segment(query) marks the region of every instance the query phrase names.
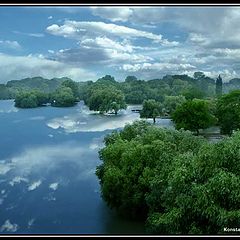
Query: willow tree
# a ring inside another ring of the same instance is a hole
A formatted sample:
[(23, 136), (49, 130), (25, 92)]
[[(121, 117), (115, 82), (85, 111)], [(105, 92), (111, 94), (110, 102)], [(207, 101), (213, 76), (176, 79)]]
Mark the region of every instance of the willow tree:
[(155, 123), (156, 121), (156, 117), (160, 116), (161, 112), (161, 107), (160, 103), (152, 99), (148, 100), (144, 100), (143, 104), (143, 108), (140, 113), (140, 118), (153, 118), (153, 122)]

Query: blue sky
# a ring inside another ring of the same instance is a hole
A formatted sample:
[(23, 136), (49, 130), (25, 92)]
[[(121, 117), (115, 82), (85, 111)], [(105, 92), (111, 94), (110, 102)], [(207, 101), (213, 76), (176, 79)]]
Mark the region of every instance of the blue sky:
[(40, 7), (15, 6), (7, 7), (0, 5), (0, 83), (4, 83), (10, 80), (38, 76), (49, 78), (67, 76), (76, 81), (95, 80), (107, 74), (113, 75), (116, 80), (122, 81), (129, 75), (134, 75), (141, 79), (147, 79), (160, 78), (167, 74), (187, 74), (192, 75), (196, 71), (203, 71), (206, 75), (215, 78), (220, 73), (225, 81), (235, 77), (240, 77), (240, 7), (163, 7), (158, 6), (148, 7), (95, 7), (91, 6), (71, 7), (50, 6)]

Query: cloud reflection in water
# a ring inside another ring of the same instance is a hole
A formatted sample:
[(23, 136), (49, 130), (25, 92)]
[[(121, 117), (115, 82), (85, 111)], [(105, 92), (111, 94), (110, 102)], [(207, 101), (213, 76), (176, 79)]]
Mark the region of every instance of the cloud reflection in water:
[(135, 113), (131, 111), (134, 108), (138, 108), (141, 106), (130, 106), (125, 110), (121, 110), (118, 115), (103, 115), (95, 114), (91, 111), (90, 111), (84, 106), (79, 105), (79, 112), (71, 115), (53, 119), (47, 122), (47, 126), (51, 128), (56, 129), (63, 128), (67, 132), (73, 133), (78, 132), (99, 132), (107, 130), (111, 130), (124, 127), (127, 123), (131, 123), (139, 119), (139, 113)]

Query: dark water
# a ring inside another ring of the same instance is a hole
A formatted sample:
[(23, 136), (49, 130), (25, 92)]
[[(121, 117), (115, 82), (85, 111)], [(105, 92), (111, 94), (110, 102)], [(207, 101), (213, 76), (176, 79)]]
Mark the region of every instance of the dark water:
[[(0, 233), (5, 233), (70, 234), (138, 234), (144, 233), (144, 223), (124, 220), (120, 218), (106, 206), (99, 193), (100, 187), (95, 172), (95, 167), (101, 163), (98, 157), (98, 150), (103, 146), (102, 141), (105, 135), (115, 129), (123, 127), (126, 123), (130, 123), (139, 118), (139, 114), (131, 112), (131, 106), (125, 111), (121, 111), (119, 116), (100, 116), (92, 113), (81, 103), (71, 108), (59, 108), (45, 107), (33, 109), (16, 109), (12, 101), (0, 101)], [(169, 119), (163, 119), (158, 122), (161, 126), (173, 127)]]

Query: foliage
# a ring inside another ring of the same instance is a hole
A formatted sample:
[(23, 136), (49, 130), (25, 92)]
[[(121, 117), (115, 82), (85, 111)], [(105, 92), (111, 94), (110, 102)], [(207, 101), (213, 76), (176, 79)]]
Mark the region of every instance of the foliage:
[(4, 84), (0, 84), (0, 99), (4, 100), (7, 99), (11, 99), (13, 97), (12, 94), (11, 90), (5, 85)]
[(79, 97), (79, 89), (77, 83), (70, 79), (68, 79), (64, 81), (60, 84), (62, 85), (60, 86), (67, 87), (71, 88), (73, 95), (76, 99)]
[[(237, 147), (240, 142), (240, 133), (238, 132), (232, 137), (216, 144), (203, 144), (199, 151), (196, 155), (189, 153), (176, 157), (163, 190), (159, 186), (158, 181), (158, 177), (152, 182), (151, 191), (147, 198), (151, 209), (151, 213), (147, 220), (148, 230), (153, 233), (170, 234), (224, 234), (224, 227), (233, 228), (238, 227), (240, 222), (240, 213), (239, 204), (240, 190), (239, 186), (240, 182), (239, 170), (240, 164), (240, 160)], [(157, 203), (156, 198), (159, 197)], [(160, 207), (163, 211), (159, 211)]]
[(193, 100), (195, 98), (199, 99), (203, 99), (205, 96), (204, 92), (200, 90), (198, 89), (200, 88), (195, 87), (191, 87), (189, 88), (188, 88), (182, 91), (182, 95), (188, 100)]
[[(184, 74), (182, 75), (167, 75), (161, 78), (153, 79), (147, 81), (143, 79), (141, 81), (134, 76), (127, 76), (124, 82), (116, 81), (112, 75), (106, 75), (94, 82), (93, 81), (81, 82), (75, 82), (66, 77), (60, 78), (47, 79), (40, 77), (27, 78), (20, 80), (12, 80), (0, 86), (0, 99), (10, 99), (15, 97), (20, 91), (26, 91), (37, 90), (46, 93), (52, 93), (65, 81), (66, 86), (71, 88), (75, 97), (79, 97), (79, 100), (85, 100), (88, 98), (89, 88), (107, 87), (111, 86), (122, 91), (125, 96), (125, 100), (127, 104), (142, 104), (144, 100), (153, 99), (162, 103), (164, 100), (165, 96), (174, 96), (183, 95), (187, 100), (197, 98), (201, 99), (208, 97), (214, 97), (216, 93), (216, 85), (215, 80), (206, 76), (201, 72), (196, 72), (193, 77)], [(224, 83), (222, 88), (224, 92), (228, 92), (231, 90), (240, 88), (239, 79), (236, 78)]]
[(195, 131), (199, 134), (199, 129), (204, 129), (212, 125), (215, 121), (215, 117), (211, 114), (208, 101), (204, 100), (194, 99), (193, 100), (189, 100), (185, 102), (181, 105), (177, 107), (175, 112), (172, 114), (172, 118), (175, 124), (177, 130), (182, 128), (186, 130)]
[(97, 88), (90, 88), (89, 93), (89, 95), (86, 101), (86, 103), (90, 110), (98, 111), (102, 113), (110, 111), (114, 111), (115, 115), (121, 109), (125, 109), (126, 107), (125, 98), (124, 100), (124, 95), (121, 90), (116, 89), (115, 87), (110, 87), (100, 86)]
[(9, 88), (13, 88), (23, 90), (21, 91), (28, 90), (37, 90), (42, 92), (49, 93), (57, 89), (63, 81), (68, 80), (70, 79), (68, 78), (59, 78), (47, 79), (40, 77), (35, 77), (31, 78), (27, 78), (20, 80), (16, 80), (8, 81), (6, 85)]
[(156, 100), (151, 99), (149, 100), (144, 100), (143, 105), (143, 107), (141, 111), (140, 112), (140, 118), (153, 118), (154, 124), (156, 121), (156, 117), (160, 116), (160, 115), (162, 111), (162, 107), (160, 103), (155, 101)]
[(171, 88), (171, 96), (175, 96), (179, 95), (183, 92), (190, 88), (192, 86), (187, 81), (179, 79), (173, 79), (173, 81), (172, 81), (170, 86)]
[(119, 82), (117, 82), (113, 76), (109, 75), (105, 75), (104, 77), (100, 78), (95, 82), (92, 84), (91, 88), (97, 88), (97, 89), (101, 88), (110, 87), (115, 88), (119, 90)]
[(153, 99), (159, 102), (163, 102), (165, 96), (177, 96), (186, 94), (187, 99), (189, 94), (191, 99), (192, 97), (198, 98), (202, 98), (206, 96), (215, 96), (215, 83), (213, 79), (206, 77), (198, 79), (193, 78), (187, 75), (167, 75), (160, 79), (154, 79), (147, 81), (138, 79), (134, 76), (127, 76), (124, 82), (116, 81), (113, 76), (107, 75), (94, 82), (93, 81), (81, 82), (75, 82), (70, 79), (65, 77), (61, 78), (46, 79), (41, 77), (26, 78), (21, 80), (13, 80), (4, 85), (7, 91), (2, 91), (0, 86), (0, 99), (14, 98), (18, 92), (36, 90), (46, 93), (53, 93), (60, 85), (71, 88), (75, 97), (79, 97), (79, 100), (83, 100), (86, 102), (90, 88), (99, 88), (110, 87), (110, 86), (122, 91), (125, 97), (126, 104), (142, 104), (143, 101), (149, 99)]
[(221, 129), (221, 132), (225, 134), (230, 134), (235, 130), (239, 129), (240, 127), (240, 90), (236, 90), (234, 91), (233, 91), (228, 94), (223, 95), (222, 97), (218, 99), (217, 106), (217, 112), (216, 114), (218, 119), (218, 123)]
[(178, 96), (165, 96), (163, 104), (163, 109), (164, 113), (168, 114), (172, 114), (176, 109), (177, 107), (186, 101), (186, 98), (184, 96), (180, 95)]
[(163, 129), (140, 121), (127, 126), (120, 132), (114, 132), (105, 138), (105, 146), (99, 153), (103, 163), (97, 167), (96, 173), (100, 181), (102, 196), (109, 206), (117, 210), (120, 214), (130, 217), (146, 220), (147, 232), (158, 234), (224, 234), (224, 227), (233, 228), (238, 227), (240, 223), (240, 185), (240, 158), (239, 154), (240, 132), (236, 132), (232, 137), (215, 144), (209, 143), (201, 137), (195, 137), (189, 132)]
[(21, 108), (33, 108), (45, 105), (46, 104), (49, 102), (49, 98), (48, 94), (43, 93), (38, 91), (32, 91), (28, 92), (19, 92), (16, 97), (15, 100), (15, 106)]
[(7, 82), (7, 84), (1, 84), (0, 87), (0, 99), (15, 99), (16, 95), (20, 94), (21, 92), (34, 91), (42, 92), (47, 94), (52, 92), (56, 90), (60, 85), (62, 82), (70, 79), (65, 77), (61, 78), (46, 79), (41, 77), (34, 77), (32, 78), (27, 78), (19, 80), (12, 80)]
[(204, 73), (199, 71), (200, 72), (194, 72), (194, 78), (198, 80), (199, 79), (201, 79), (205, 77), (205, 74)]
[(69, 87), (60, 86), (56, 91), (51, 94), (51, 105), (55, 107), (70, 107), (75, 105), (77, 100), (74, 96), (74, 95), (71, 88)]
[(77, 100), (74, 96), (74, 95), (71, 88), (70, 87), (60, 86), (60, 87), (50, 94), (44, 93), (36, 90), (28, 91), (19, 91), (15, 98), (15, 105), (16, 107), (25, 108), (33, 108), (45, 105), (49, 103), (51, 103), (52, 106), (57, 107), (69, 107), (75, 105)]
[(127, 82), (131, 83), (132, 82), (136, 82), (137, 81), (137, 77), (133, 76), (127, 76), (125, 80), (125, 82)]
[(18, 94), (15, 99), (15, 106), (21, 108), (33, 108), (38, 107), (37, 98), (35, 94), (30, 92), (23, 92), (25, 93), (21, 92), (23, 93)]

